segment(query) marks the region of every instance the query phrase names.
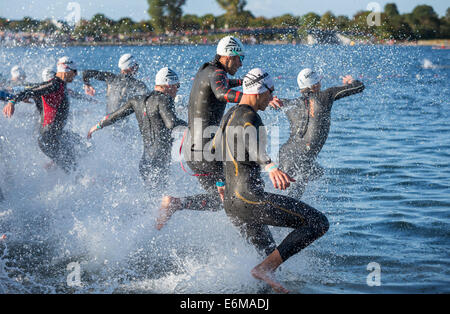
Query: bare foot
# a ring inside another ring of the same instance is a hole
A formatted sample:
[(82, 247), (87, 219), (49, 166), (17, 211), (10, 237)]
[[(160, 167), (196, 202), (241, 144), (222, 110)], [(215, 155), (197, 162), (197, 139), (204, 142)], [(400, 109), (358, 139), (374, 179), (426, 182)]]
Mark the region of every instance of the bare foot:
[(273, 272), (269, 270), (265, 269), (264, 269), (259, 265), (258, 264), (251, 272), (252, 276), (267, 283), (268, 285), (272, 287), (275, 292), (289, 294), (289, 291), (280, 284), (276, 282), (272, 279), (273, 275)]
[(180, 199), (169, 196), (165, 196), (162, 201), (161, 206), (159, 210), (159, 215), (157, 219), (156, 229), (161, 230), (174, 213), (181, 208), (181, 204)]

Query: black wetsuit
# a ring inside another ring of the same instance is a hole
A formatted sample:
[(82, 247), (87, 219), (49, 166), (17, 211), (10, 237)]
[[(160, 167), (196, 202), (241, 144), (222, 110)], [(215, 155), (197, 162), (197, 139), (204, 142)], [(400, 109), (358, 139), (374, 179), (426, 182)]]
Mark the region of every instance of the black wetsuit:
[[(185, 199), (184, 206), (194, 210), (219, 210), (222, 203), (216, 189), (216, 181), (224, 181), (223, 166), (221, 162), (217, 161), (208, 161), (203, 154), (209, 154), (208, 144), (213, 138), (225, 110), (227, 103), (236, 103), (240, 101), (242, 97), (242, 93), (230, 88), (241, 86), (243, 82), (239, 79), (228, 79), (227, 73), (219, 61), (218, 55), (213, 61), (202, 65), (195, 77), (191, 91), (188, 109), (188, 120), (189, 130), (186, 141), (183, 145), (184, 156), (190, 169), (196, 174), (200, 184), (208, 193), (208, 195), (197, 195), (197, 197)], [(206, 128), (212, 132), (203, 137)]]
[(123, 106), (116, 111), (105, 117), (100, 123), (100, 127), (105, 127), (123, 119), (134, 112), (143, 138), (144, 150), (142, 158), (139, 167), (143, 179), (151, 188), (163, 190), (168, 177), (172, 145), (173, 141), (172, 134), (173, 129), (178, 126), (187, 126), (187, 123), (176, 116), (174, 102), (173, 98), (165, 94), (158, 91), (153, 91), (148, 95), (135, 97), (131, 99)]
[[(307, 204), (292, 198), (282, 195), (264, 192), (264, 182), (261, 177), (261, 169), (272, 162), (266, 151), (265, 132), (263, 123), (260, 117), (249, 105), (236, 105), (225, 114), (221, 123), (220, 132), (216, 137), (215, 148), (221, 151), (220, 155), (224, 154), (226, 181), (225, 199), (224, 206), (227, 214), (233, 222), (247, 238), (259, 251), (270, 254), (276, 247), (284, 261), (310, 244), (325, 233), (329, 226), (327, 218), (321, 213)], [(268, 225), (291, 228), (295, 229), (277, 247), (269, 230)]]
[[(110, 114), (114, 112), (124, 105), (128, 100), (136, 96), (148, 95), (150, 92), (145, 84), (129, 74), (115, 74), (108, 72), (93, 70), (87, 70), (83, 72), (83, 80), (85, 85), (90, 85), (90, 79), (95, 79), (100, 81), (104, 81), (107, 85), (106, 98), (107, 96), (106, 114)], [(121, 130), (115, 134), (122, 140), (124, 138), (120, 135), (128, 132), (127, 123), (129, 119), (123, 119), (120, 125), (116, 125), (114, 129)]]
[(318, 177), (323, 170), (315, 161), (317, 157), (328, 137), (331, 123), (331, 111), (333, 102), (341, 98), (362, 92), (365, 88), (363, 83), (355, 80), (352, 84), (343, 86), (330, 88), (311, 95), (308, 100), (304, 97), (291, 100), (283, 100), (286, 108), (286, 114), (290, 122), (291, 129), (290, 136), (287, 142), (281, 147), (279, 155), (281, 168), (290, 175), (296, 178), (297, 182), (293, 184), (294, 189), (289, 192), (296, 193), (297, 198), (302, 195), (308, 181), (314, 177)]
[(34, 99), (41, 98), (42, 108), (38, 143), (41, 151), (67, 172), (75, 169), (77, 164), (76, 160), (85, 144), (80, 136), (72, 132), (63, 130), (66, 124), (69, 112), (69, 103), (67, 97), (67, 90), (66, 83), (58, 77), (55, 77), (49, 81), (26, 89), (13, 98), (16, 103), (30, 98)]

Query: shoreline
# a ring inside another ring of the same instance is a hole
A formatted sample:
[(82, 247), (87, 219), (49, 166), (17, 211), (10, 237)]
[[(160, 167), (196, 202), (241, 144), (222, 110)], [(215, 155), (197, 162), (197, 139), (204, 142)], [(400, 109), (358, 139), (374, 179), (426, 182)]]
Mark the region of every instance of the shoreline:
[[(0, 43), (0, 48), (32, 47), (33, 48), (51, 48), (58, 47), (62, 48), (69, 47), (104, 47), (127, 46), (206, 46), (215, 45), (214, 43), (190, 42), (162, 42), (158, 43), (145, 41), (140, 41), (114, 42), (75, 42), (65, 43), (43, 44), (4, 45)], [(446, 49), (450, 49), (450, 40), (446, 39), (436, 39), (432, 40), (424, 40), (399, 42), (373, 43), (367, 43), (357, 42), (353, 45), (336, 45), (339, 46), (371, 46), (369, 45), (378, 46), (405, 46), (436, 47)], [(302, 42), (278, 41), (264, 41), (260, 43), (250, 44), (251, 45), (301, 45), (310, 46), (310, 44)], [(323, 44), (314, 44), (317, 45), (325, 45)]]

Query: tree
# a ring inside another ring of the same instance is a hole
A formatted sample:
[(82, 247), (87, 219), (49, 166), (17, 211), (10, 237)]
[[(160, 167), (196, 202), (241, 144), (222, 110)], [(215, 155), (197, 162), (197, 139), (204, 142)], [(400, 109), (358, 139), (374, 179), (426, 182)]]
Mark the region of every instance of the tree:
[(431, 39), (435, 38), (439, 36), (440, 22), (438, 16), (432, 7), (427, 5), (420, 5), (416, 6), (411, 14), (406, 15), (406, 19), (408, 23), (411, 27), (413, 31), (417, 34), (418, 38), (427, 39)]
[(440, 24), (440, 37), (444, 39), (449, 39), (450, 37), (450, 8), (448, 8), (445, 16), (441, 18)]
[(151, 18), (151, 21), (154, 28), (157, 32), (163, 32), (165, 28), (165, 22), (164, 11), (165, 1), (163, 0), (148, 0), (149, 8), (148, 13)]
[(226, 15), (233, 16), (237, 16), (243, 13), (244, 12), (244, 8), (247, 4), (247, 0), (216, 0), (219, 5), (226, 11)]
[(181, 24), (181, 20), (183, 15), (182, 7), (186, 2), (186, 0), (147, 0), (149, 5), (148, 15), (150, 15), (152, 23), (156, 31), (161, 32), (167, 29), (170, 30), (175, 30), (179, 28)]
[(320, 27), (323, 29), (333, 29), (336, 25), (336, 18), (333, 14), (332, 12), (328, 11), (321, 17), (320, 22)]
[(166, 24), (170, 30), (176, 30), (180, 27), (181, 21), (182, 15), (183, 17), (183, 12), (181, 7), (186, 4), (186, 0), (167, 0), (165, 1), (166, 5), (167, 19), (166, 17), (167, 22)]
[(225, 20), (229, 27), (247, 27), (250, 19), (254, 18), (250, 11), (243, 10), (247, 4), (247, 0), (216, 0), (217, 2), (226, 12), (224, 16)]
[(387, 17), (391, 17), (398, 16), (399, 14), (399, 12), (395, 3), (389, 3), (385, 5), (384, 9), (384, 13), (385, 13)]

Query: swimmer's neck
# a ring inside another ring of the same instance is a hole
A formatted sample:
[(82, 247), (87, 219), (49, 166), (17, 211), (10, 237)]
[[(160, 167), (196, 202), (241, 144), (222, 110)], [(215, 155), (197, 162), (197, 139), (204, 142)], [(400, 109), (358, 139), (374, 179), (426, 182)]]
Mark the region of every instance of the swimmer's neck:
[(246, 105), (251, 107), (255, 112), (259, 110), (260, 110), (260, 106), (258, 103), (258, 98), (254, 95), (250, 95), (244, 94), (242, 97), (240, 102), (239, 105)]

